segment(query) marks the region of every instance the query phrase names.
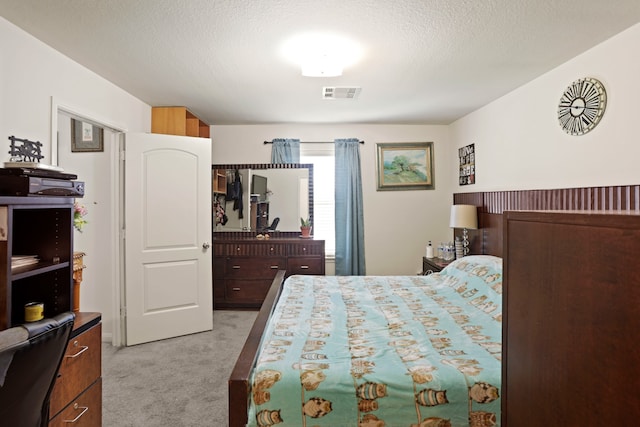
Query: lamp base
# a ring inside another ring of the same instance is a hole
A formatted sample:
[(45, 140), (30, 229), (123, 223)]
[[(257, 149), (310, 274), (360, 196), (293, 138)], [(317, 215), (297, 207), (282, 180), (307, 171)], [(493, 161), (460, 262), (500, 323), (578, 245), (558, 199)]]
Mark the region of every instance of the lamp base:
[(463, 231), (463, 239), (462, 244), (463, 248), (463, 256), (469, 255), (468, 254), (470, 250), (469, 247), (468, 232), (466, 228), (464, 228)]

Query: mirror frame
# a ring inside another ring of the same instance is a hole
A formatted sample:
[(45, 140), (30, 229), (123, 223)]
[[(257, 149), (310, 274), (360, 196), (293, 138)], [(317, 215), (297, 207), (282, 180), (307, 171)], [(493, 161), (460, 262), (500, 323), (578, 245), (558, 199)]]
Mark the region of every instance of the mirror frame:
[[(312, 228), (314, 223), (313, 182), (313, 164), (293, 163), (289, 164), (277, 163), (256, 163), (252, 164), (212, 164), (212, 171), (218, 169), (254, 169), (258, 170), (271, 169), (308, 169), (308, 190), (309, 218)], [(246, 231), (212, 231), (213, 236), (219, 236), (221, 237), (230, 235), (234, 237), (252, 237), (256, 235), (256, 230)], [(296, 237), (300, 234), (300, 230), (285, 230), (276, 232), (281, 236), (286, 237)]]

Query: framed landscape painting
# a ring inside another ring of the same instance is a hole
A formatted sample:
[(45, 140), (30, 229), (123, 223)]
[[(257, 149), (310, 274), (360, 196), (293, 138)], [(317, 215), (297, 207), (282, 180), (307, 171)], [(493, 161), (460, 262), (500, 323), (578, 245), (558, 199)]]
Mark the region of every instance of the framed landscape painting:
[(434, 189), (433, 148), (433, 142), (421, 142), (417, 143), (377, 143), (377, 191), (396, 190), (421, 190)]

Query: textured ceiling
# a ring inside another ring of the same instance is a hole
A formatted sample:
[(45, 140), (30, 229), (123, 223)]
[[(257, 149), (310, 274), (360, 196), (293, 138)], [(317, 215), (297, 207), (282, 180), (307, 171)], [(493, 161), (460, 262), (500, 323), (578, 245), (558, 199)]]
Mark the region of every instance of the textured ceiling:
[[(55, 0), (0, 0), (1, 16), (150, 105), (184, 105), (210, 124), (323, 123), (354, 123), (447, 124), (471, 112), (640, 21), (640, 0), (371, 0)], [(345, 69), (342, 77), (324, 78), (301, 77), (300, 69), (282, 56), (283, 45), (295, 34), (323, 32), (346, 36), (364, 49), (359, 63)], [(363, 88), (356, 100), (322, 100), (322, 86), (357, 86)]]

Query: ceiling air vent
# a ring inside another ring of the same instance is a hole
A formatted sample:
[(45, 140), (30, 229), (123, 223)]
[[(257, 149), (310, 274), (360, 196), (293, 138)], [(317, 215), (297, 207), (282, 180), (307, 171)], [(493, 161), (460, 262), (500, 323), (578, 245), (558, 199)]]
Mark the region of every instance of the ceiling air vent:
[(362, 88), (358, 87), (323, 87), (322, 96), (323, 99), (355, 99), (359, 94)]

